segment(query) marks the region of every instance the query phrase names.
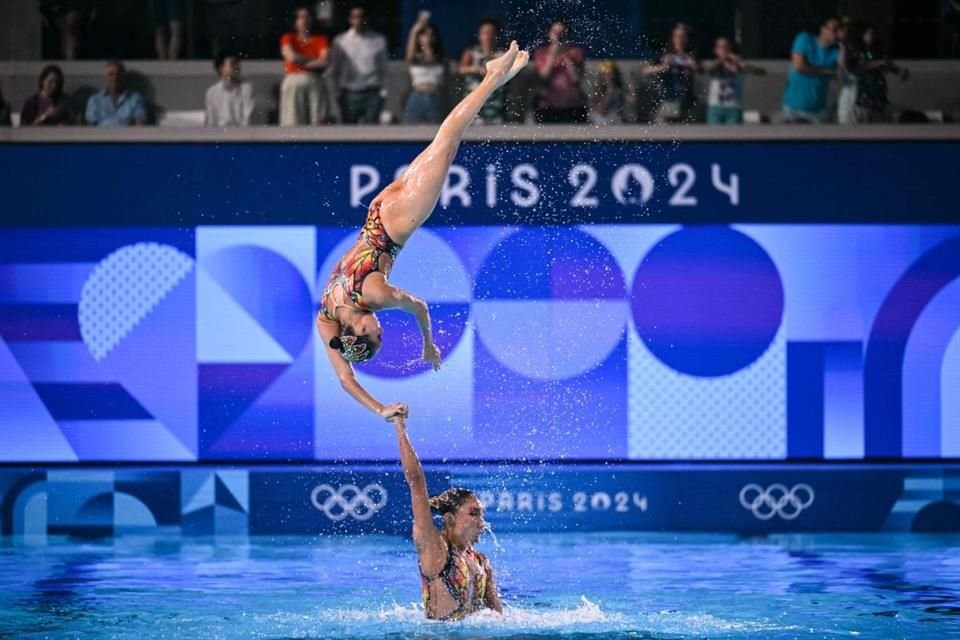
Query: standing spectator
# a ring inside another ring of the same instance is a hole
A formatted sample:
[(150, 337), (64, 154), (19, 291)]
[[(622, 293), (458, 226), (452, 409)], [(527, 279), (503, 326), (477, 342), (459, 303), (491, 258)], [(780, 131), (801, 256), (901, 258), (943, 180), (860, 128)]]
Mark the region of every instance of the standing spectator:
[(252, 55), (247, 49), (250, 43), (250, 26), (252, 22), (250, 14), (250, 0), (205, 0), (206, 12), (206, 23), (212, 52), (215, 57), (225, 50), (235, 51), (248, 57)]
[(349, 29), (335, 38), (333, 44), (332, 77), (338, 92), (338, 100), (343, 122), (351, 124), (359, 123), (370, 124), (377, 123), (383, 103), (387, 56), (386, 41), (384, 36), (368, 28), (368, 11), (361, 5), (354, 5), (349, 12)]
[(909, 69), (896, 65), (885, 53), (879, 42), (876, 30), (872, 25), (863, 25), (851, 29), (850, 48), (846, 56), (845, 63), (850, 74), (856, 79), (857, 93), (851, 123), (872, 123), (889, 121), (889, 103), (887, 82), (885, 75), (889, 73), (898, 74), (903, 82), (909, 78)]
[(217, 127), (250, 126), (255, 106), (255, 98), (252, 83), (241, 81), (241, 68), (239, 56), (232, 52), (223, 51), (215, 58), (214, 66), (221, 80), (206, 90), (204, 126)]
[(146, 106), (142, 95), (137, 92), (126, 90), (124, 83), (126, 70), (122, 62), (114, 60), (106, 62), (105, 71), (105, 89), (91, 95), (87, 102), (85, 115), (85, 119), (88, 124), (99, 126), (119, 126), (142, 125), (146, 124), (147, 118)]
[(172, 60), (180, 58), (181, 45), (183, 37), (184, 0), (149, 0), (149, 17), (154, 30), (154, 41), (157, 58), (161, 60)]
[(821, 23), (818, 37), (805, 31), (797, 35), (791, 49), (791, 65), (788, 73), (787, 84), (782, 103), (784, 122), (791, 123), (822, 123), (828, 120), (827, 103), (830, 81), (836, 74), (839, 54), (837, 45), (840, 27), (840, 21), (835, 17), (830, 17)]
[(856, 76), (849, 72), (849, 58), (858, 49), (858, 45), (850, 40), (855, 35), (851, 20), (846, 17), (841, 20), (838, 32), (838, 76), (840, 85), (837, 103), (837, 124), (849, 124), (853, 122), (857, 96), (857, 81)]
[(414, 124), (418, 123), (439, 124), (442, 119), (442, 106), (441, 93), (443, 89), (446, 71), (443, 46), (436, 25), (429, 22), (430, 11), (421, 11), (408, 36), (405, 58), (409, 68), (412, 89), (407, 100), (404, 117), (404, 124)]
[(594, 103), (591, 118), (595, 124), (618, 124), (624, 122), (624, 91), (622, 77), (619, 67), (613, 60), (605, 60), (599, 64), (597, 83), (594, 93)]
[(10, 106), (5, 101), (3, 97), (2, 90), (0, 90), (0, 126), (11, 126), (12, 122)]
[(734, 52), (731, 40), (725, 37), (718, 37), (714, 44), (714, 60), (704, 63), (703, 69), (710, 77), (708, 96), (707, 123), (716, 125), (739, 124), (743, 123), (742, 91), (743, 77), (746, 73), (761, 75), (766, 74), (763, 68), (747, 64)]
[(326, 121), (328, 116), (328, 105), (327, 94), (321, 74), (328, 62), (329, 42), (326, 36), (311, 34), (312, 17), (308, 8), (300, 7), (295, 10), (294, 32), (283, 35), (280, 41), (281, 53), (283, 57), (285, 74), (280, 93), (280, 126), (316, 125)]
[[(459, 71), (463, 79), (465, 92), (470, 93), (479, 85), (486, 73), (486, 63), (503, 52), (498, 47), (499, 33), (500, 29), (497, 21), (490, 17), (481, 21), (477, 33), (477, 44), (464, 50), (460, 60)], [(480, 122), (488, 124), (496, 124), (503, 123), (505, 119), (505, 111), (504, 88), (502, 87), (495, 91), (481, 108), (477, 118)]]
[(554, 20), (550, 25), (548, 32), (549, 44), (536, 49), (533, 56), (535, 67), (541, 81), (541, 86), (535, 98), (534, 109), (535, 120), (539, 123), (585, 123), (588, 119), (588, 104), (586, 95), (581, 86), (585, 62), (585, 55), (583, 49), (569, 44), (570, 32), (568, 24), (562, 20)]
[(670, 45), (657, 62), (644, 68), (643, 75), (661, 77), (662, 99), (657, 109), (654, 120), (658, 124), (688, 122), (692, 119), (696, 102), (694, 83), (695, 74), (698, 69), (698, 64), (692, 52), (689, 27), (683, 23), (679, 23), (672, 29)]
[(55, 27), (60, 38), (60, 53), (65, 60), (76, 60), (80, 46), (84, 24), (90, 19), (92, 9), (90, 0), (40, 0), (40, 6), (41, 14), (45, 22)]
[(68, 99), (63, 95), (64, 77), (60, 68), (55, 65), (47, 65), (41, 72), (38, 84), (39, 91), (25, 101), (21, 110), (20, 126), (49, 125), (71, 125), (75, 123), (75, 115), (70, 107)]

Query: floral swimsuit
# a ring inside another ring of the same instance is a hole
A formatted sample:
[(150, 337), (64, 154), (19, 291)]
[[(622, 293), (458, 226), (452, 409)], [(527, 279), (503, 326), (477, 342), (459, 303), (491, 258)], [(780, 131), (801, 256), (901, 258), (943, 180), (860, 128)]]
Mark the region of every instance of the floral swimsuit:
[(468, 565), (468, 558), (472, 558), (480, 567), (484, 567), (483, 556), (473, 549), (455, 552), (452, 546), (448, 544), (448, 557), (445, 566), (437, 576), (429, 578), (421, 572), (424, 608), (430, 618), (430, 587), (433, 582), (440, 581), (457, 604), (457, 608), (442, 618), (444, 620), (459, 620), (479, 609), (484, 608), (487, 586), (487, 572), (483, 570), (471, 577)]
[[(362, 285), (366, 277), (372, 272), (382, 272), (386, 278), (389, 274), (389, 269), (402, 247), (390, 238), (382, 223), (379, 202), (368, 211), (365, 223), (360, 233), (360, 239), (364, 241), (364, 246), (350, 251), (343, 257), (334, 269), (323, 292), (320, 312), (330, 320), (335, 320), (333, 310), (328, 308), (325, 302), (328, 295), (337, 284), (341, 285), (346, 296), (360, 309), (366, 311), (370, 310), (363, 300)], [(380, 259), (385, 254), (391, 256), (390, 266), (381, 270)]]

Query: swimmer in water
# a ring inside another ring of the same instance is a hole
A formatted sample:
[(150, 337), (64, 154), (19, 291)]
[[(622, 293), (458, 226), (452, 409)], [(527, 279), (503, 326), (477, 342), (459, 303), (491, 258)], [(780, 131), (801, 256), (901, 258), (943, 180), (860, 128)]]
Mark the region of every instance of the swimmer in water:
[[(423, 590), (424, 610), (427, 618), (439, 620), (458, 620), (480, 609), (489, 609), (503, 613), (492, 569), (486, 556), (472, 548), (485, 527), (483, 507), (474, 493), (465, 488), (451, 488), (432, 498), (428, 497), (424, 471), (408, 437), (404, 416), (398, 415), (392, 419), (398, 437), (402, 467), (411, 492), (413, 516), (413, 540), (417, 552)], [(436, 528), (432, 515), (435, 511), (443, 518), (443, 529)]]
[(397, 415), (406, 415), (406, 406), (399, 402), (385, 406), (372, 397), (356, 380), (352, 363), (370, 360), (381, 347), (383, 331), (374, 310), (397, 308), (414, 315), (423, 337), (423, 359), (439, 370), (442, 354), (433, 342), (428, 307), (423, 300), (389, 284), (387, 278), (402, 247), (410, 237), (431, 215), (464, 133), (485, 102), (494, 92), (517, 74), (528, 63), (528, 55), (513, 42), (506, 53), (488, 62), (484, 79), (453, 109), (440, 126), (433, 141), (396, 180), (380, 192), (372, 201), (358, 240), (338, 262), (323, 292), (316, 324), (342, 388), (368, 409), (387, 419)]

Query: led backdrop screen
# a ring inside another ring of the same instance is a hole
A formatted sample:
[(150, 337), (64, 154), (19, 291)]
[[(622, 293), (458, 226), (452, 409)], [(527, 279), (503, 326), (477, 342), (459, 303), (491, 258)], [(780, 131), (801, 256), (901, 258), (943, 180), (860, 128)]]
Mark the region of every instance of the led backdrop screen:
[[(655, 145), (466, 145), (433, 219), (402, 251), (391, 280), (428, 300), (445, 365), (438, 374), (419, 361), (420, 338), (412, 316), (384, 311), (385, 345), (377, 360), (357, 368), (360, 381), (382, 402), (407, 401), (419, 452), (430, 459), (826, 459), (960, 458), (960, 226), (941, 223), (952, 214), (927, 188), (935, 173), (895, 190), (869, 170), (901, 171), (920, 156), (953, 157), (946, 145), (877, 145), (873, 165), (845, 165), (851, 145), (685, 145), (673, 150)], [(0, 182), (6, 224), (0, 232), (0, 461), (369, 460), (397, 457), (391, 429), (342, 392), (312, 327), (319, 294), (335, 260), (354, 239), (368, 201), (416, 151), (418, 145), (247, 145), (219, 148), (185, 145), (101, 145), (0, 147), (0, 159), (20, 158)], [(15, 182), (41, 163), (75, 163), (54, 188), (29, 191)], [(106, 189), (96, 163), (109, 161), (114, 189)], [(809, 163), (776, 167), (774, 160), (799, 156)], [(821, 180), (800, 191), (793, 182), (813, 176)]]

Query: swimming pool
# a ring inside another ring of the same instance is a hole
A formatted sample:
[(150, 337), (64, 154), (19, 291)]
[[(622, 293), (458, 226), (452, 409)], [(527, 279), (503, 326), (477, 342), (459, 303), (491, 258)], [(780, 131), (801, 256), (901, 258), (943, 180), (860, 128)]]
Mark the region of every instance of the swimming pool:
[(171, 533), (121, 536), (89, 541), (52, 536), (32, 545), (28, 539), (6, 538), (0, 544), (0, 637), (33, 638), (517, 638), (565, 637), (572, 638), (945, 638), (960, 631), (960, 536), (879, 534), (780, 535), (753, 539), (711, 534), (510, 534), (484, 540), (479, 546), (491, 556), (506, 603), (505, 615), (480, 614), (458, 623), (430, 622), (419, 611), (419, 585), (411, 543), (396, 535), (193, 538)]

